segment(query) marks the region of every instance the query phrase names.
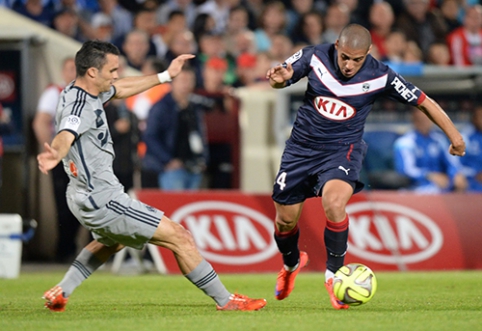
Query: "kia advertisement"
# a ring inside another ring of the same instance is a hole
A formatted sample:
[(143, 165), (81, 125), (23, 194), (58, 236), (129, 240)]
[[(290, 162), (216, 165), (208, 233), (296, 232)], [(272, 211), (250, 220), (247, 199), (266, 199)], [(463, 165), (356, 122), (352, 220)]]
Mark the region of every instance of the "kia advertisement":
[[(438, 195), (418, 195), (409, 193), (373, 191), (354, 195), (346, 208), (350, 218), (349, 246), (345, 261), (363, 263), (375, 270), (433, 270), (482, 269), (482, 254), (476, 254), (482, 234), (482, 226), (477, 223), (482, 211), (481, 196), (456, 194)], [(190, 231), (201, 253), (214, 267), (218, 272), (231, 273), (258, 272), (278, 272), (282, 264), (273, 236), (275, 210), (270, 195), (248, 194), (235, 191), (164, 192), (157, 190), (139, 190), (134, 193), (140, 201), (164, 211), (167, 216)], [(306, 271), (324, 271), (326, 256), (323, 239), (325, 223), (321, 199), (312, 198), (305, 202), (300, 220), (300, 249), (308, 252), (311, 259)], [(159, 253), (169, 273), (179, 273), (174, 256), (170, 251), (160, 248)]]

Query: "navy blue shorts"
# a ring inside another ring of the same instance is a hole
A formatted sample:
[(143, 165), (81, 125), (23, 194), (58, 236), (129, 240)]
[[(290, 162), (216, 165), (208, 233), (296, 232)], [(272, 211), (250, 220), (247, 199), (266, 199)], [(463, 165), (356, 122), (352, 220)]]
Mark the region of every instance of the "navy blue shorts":
[(347, 182), (353, 187), (354, 193), (361, 191), (365, 185), (359, 179), (363, 161), (367, 150), (367, 144), (363, 141), (349, 145), (334, 145), (326, 146), (322, 149), (315, 149), (299, 145), (292, 142), (288, 141), (282, 156), (280, 168), (275, 180), (272, 197), (275, 202), (285, 205), (290, 205), (302, 202), (309, 198), (317, 196), (321, 196), (322, 189), (325, 183), (332, 179), (339, 179)]

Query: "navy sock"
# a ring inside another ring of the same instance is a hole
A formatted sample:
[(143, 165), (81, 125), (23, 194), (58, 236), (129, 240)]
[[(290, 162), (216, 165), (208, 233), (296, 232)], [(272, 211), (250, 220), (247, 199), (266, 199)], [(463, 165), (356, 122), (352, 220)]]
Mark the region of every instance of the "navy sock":
[(344, 265), (344, 259), (346, 252), (347, 248), (348, 234), (348, 214), (343, 221), (339, 223), (334, 223), (327, 219), (324, 234), (325, 245), (327, 254), (327, 260), (326, 265), (327, 269), (335, 273), (338, 269)]
[(295, 228), (288, 232), (279, 232), (276, 228), (274, 236), (276, 242), (279, 250), (281, 252), (284, 264), (289, 267), (293, 267), (297, 265), (299, 261), (300, 253), (298, 246), (299, 234), (299, 228), (296, 224)]

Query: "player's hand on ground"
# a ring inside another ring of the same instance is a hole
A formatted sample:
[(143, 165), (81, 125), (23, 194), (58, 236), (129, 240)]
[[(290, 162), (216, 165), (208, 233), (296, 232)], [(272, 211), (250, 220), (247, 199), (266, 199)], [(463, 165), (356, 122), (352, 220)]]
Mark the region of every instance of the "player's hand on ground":
[(183, 66), (186, 62), (187, 61), (195, 57), (195, 55), (189, 54), (182, 54), (175, 58), (170, 64), (167, 70), (171, 78), (173, 78), (177, 76), (181, 71)]
[(283, 83), (290, 79), (293, 75), (293, 69), (291, 63), (286, 63), (286, 65), (280, 64), (268, 70), (266, 77), (269, 80), (271, 80), (276, 83), (279, 84)]
[(45, 143), (44, 146), (44, 152), (41, 153), (37, 156), (38, 166), (41, 172), (48, 175), (48, 171), (52, 169), (58, 164), (59, 160), (59, 156), (58, 152), (54, 149), (47, 143)]

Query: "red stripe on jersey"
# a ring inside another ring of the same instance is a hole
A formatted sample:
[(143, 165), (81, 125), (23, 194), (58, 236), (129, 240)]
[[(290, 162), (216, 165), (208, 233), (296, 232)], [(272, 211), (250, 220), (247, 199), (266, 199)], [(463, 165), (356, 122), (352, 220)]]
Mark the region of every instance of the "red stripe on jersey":
[(422, 91), (421, 90), (421, 94), (419, 98), (418, 97), (417, 105), (420, 105), (426, 98), (426, 94)]
[(350, 157), (353, 150), (353, 144), (350, 144), (350, 147), (348, 152), (346, 156), (347, 160), (350, 161)]

